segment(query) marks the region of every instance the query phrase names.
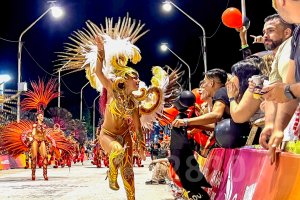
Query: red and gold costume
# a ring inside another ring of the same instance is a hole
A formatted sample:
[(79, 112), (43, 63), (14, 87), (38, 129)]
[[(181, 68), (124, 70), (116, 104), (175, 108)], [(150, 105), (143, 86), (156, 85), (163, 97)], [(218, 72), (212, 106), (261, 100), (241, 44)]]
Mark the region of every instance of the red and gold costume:
[(38, 111), (36, 123), (28, 120), (22, 120), (18, 123), (19, 122), (13, 122), (5, 126), (1, 135), (0, 142), (0, 149), (5, 149), (9, 154), (13, 156), (17, 156), (22, 153), (26, 153), (30, 152), (31, 156), (32, 180), (36, 179), (35, 173), (36, 169), (38, 153), (40, 155), (42, 162), (44, 179), (48, 180), (47, 172), (48, 158), (47, 159), (48, 154), (47, 150), (50, 146), (55, 149), (60, 149), (72, 154), (73, 148), (67, 141), (63, 134), (58, 130), (46, 127), (46, 126), (43, 122), (44, 116), (42, 111), (44, 110), (49, 102), (58, 95), (55, 89), (56, 85), (55, 81), (51, 80), (45, 85), (43, 81), (39, 80), (39, 83), (31, 82), (32, 88), (33, 86), (33, 91), (30, 90), (23, 95), (28, 96), (23, 100), (21, 104), (23, 110), (28, 110), (35, 109)]
[(38, 153), (41, 157), (43, 165), (43, 175), (45, 180), (48, 180), (47, 174), (48, 156), (46, 147), (50, 142), (49, 138), (46, 132), (47, 126), (43, 123), (44, 117), (44, 110), (52, 99), (56, 98), (60, 94), (56, 90), (57, 85), (54, 79), (50, 79), (46, 86), (44, 82), (40, 78), (38, 83), (34, 82), (30, 82), (33, 89), (28, 91), (24, 94), (26, 97), (22, 102), (22, 110), (27, 111), (34, 109), (36, 109), (38, 113), (37, 116), (37, 123), (33, 124), (32, 131), (29, 136), (32, 141), (31, 146), (31, 160), (32, 176), (32, 180), (35, 180), (35, 173), (37, 161)]
[(91, 162), (92, 164), (97, 166), (97, 168), (101, 168), (102, 166), (102, 161), (103, 159), (103, 163), (105, 167), (108, 167), (108, 158), (101, 146), (99, 142), (97, 141), (99, 140), (95, 140), (94, 142), (93, 153), (93, 161)]
[[(50, 140), (48, 136), (47, 138), (46, 131), (46, 125), (42, 123), (42, 120), (38, 120), (38, 123), (33, 125), (33, 129), (32, 134), (28, 137), (32, 137), (31, 152), (31, 160), (32, 176), (32, 180), (35, 180), (35, 174), (38, 155), (38, 152), (42, 161), (43, 171), (43, 175), (45, 180), (48, 180), (47, 173), (48, 158), (46, 157), (48, 156), (46, 146), (49, 145)], [(38, 114), (38, 117), (43, 116), (43, 114)]]

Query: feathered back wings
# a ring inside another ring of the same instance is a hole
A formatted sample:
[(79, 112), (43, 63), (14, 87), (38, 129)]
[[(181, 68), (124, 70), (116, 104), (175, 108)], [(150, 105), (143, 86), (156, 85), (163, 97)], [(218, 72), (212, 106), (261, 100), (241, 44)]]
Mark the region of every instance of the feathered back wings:
[(137, 99), (141, 101), (140, 104), (139, 112), (141, 115), (141, 124), (144, 129), (152, 129), (154, 120), (155, 121), (165, 117), (163, 111), (165, 107), (170, 107), (172, 103), (174, 103), (179, 96), (182, 90), (179, 80), (184, 72), (180, 72), (180, 68), (173, 70), (169, 67), (165, 70), (160, 67), (156, 66), (152, 68), (153, 76), (151, 80), (151, 85), (148, 89), (142, 90), (145, 94), (140, 94)]
[(25, 152), (29, 151), (29, 147), (28, 134), (31, 134), (33, 122), (28, 120), (21, 120), (19, 123), (15, 122), (13, 122), (4, 127), (1, 132), (0, 139), (0, 151), (4, 151), (11, 155), (15, 157), (24, 152)]

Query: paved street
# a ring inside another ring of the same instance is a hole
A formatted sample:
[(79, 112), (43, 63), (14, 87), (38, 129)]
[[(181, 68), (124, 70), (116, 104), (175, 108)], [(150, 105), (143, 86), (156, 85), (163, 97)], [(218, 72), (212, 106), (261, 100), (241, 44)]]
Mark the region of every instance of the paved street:
[[(54, 169), (50, 165), (48, 172), (49, 181), (44, 181), (42, 174), (42, 169), (37, 169), (36, 175), (37, 177), (36, 181), (31, 181), (31, 169), (18, 169), (4, 170), (0, 171), (0, 199), (3, 200), (9, 199), (14, 200), (39, 199), (46, 200), (50, 199), (65, 200), (126, 200), (126, 194), (122, 182), (119, 176), (119, 183), (122, 188), (118, 191), (113, 191), (109, 189), (107, 180), (105, 181), (107, 168), (97, 168), (89, 163), (91, 161), (85, 161), (84, 165), (78, 164), (73, 165), (71, 168), (62, 168)], [(135, 176), (136, 194), (136, 200), (170, 200), (174, 199), (169, 189), (168, 185), (145, 185), (145, 181), (151, 177), (151, 173), (148, 168), (150, 161), (148, 157), (144, 163), (145, 167), (141, 168), (134, 167)]]

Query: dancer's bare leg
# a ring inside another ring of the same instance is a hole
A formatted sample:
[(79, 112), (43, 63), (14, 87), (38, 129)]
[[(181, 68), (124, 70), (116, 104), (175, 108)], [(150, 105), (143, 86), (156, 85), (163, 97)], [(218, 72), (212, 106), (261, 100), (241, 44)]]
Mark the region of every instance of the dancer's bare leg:
[(32, 176), (32, 180), (35, 180), (36, 176), (35, 175), (36, 169), (37, 155), (38, 149), (38, 145), (37, 141), (33, 141), (31, 148), (31, 162)]
[(133, 156), (132, 157), (133, 152), (132, 145), (132, 140), (130, 135), (128, 134), (124, 139), (127, 147), (125, 150), (124, 156), (120, 169), (122, 178), (127, 195), (127, 199), (130, 200), (134, 200), (135, 198), (135, 192), (134, 179), (133, 164), (133, 160), (132, 162)]
[(48, 180), (47, 173), (48, 158), (46, 157), (48, 157), (45, 143), (46, 142), (42, 141), (39, 148), (39, 152), (43, 160), (43, 172), (44, 180)]
[(112, 137), (109, 136), (103, 133), (100, 133), (100, 138), (99, 136), (100, 142), (100, 143), (106, 153), (108, 153), (109, 157), (109, 169), (108, 173), (109, 183), (110, 188), (114, 190), (119, 190), (119, 186), (117, 182), (118, 170), (119, 167), (124, 156), (124, 150), (123, 146)]

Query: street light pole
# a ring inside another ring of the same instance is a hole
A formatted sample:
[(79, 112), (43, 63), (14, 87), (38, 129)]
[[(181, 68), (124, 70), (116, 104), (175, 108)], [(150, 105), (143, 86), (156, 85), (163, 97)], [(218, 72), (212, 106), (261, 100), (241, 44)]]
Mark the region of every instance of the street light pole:
[[(38, 18), (29, 26), (23, 31), (19, 37), (18, 44), (18, 88), (21, 81), (21, 61), (22, 45), (22, 41), (21, 41), (24, 34), (31, 28), (42, 18), (53, 8), (51, 7), (50, 7)], [(18, 96), (17, 101), (17, 122), (21, 121), (20, 120), (20, 96)]]
[(61, 70), (72, 60), (70, 60), (64, 64), (60, 69), (59, 67), (58, 74), (58, 90), (59, 94), (58, 99), (58, 106), (60, 109), (60, 104), (61, 100), (60, 102), (61, 94)]
[[(25, 33), (31, 28), (42, 18), (50, 11), (53, 10), (53, 13), (55, 17), (59, 17), (63, 14), (61, 10), (57, 7), (54, 6), (55, 1), (50, 1), (51, 5), (46, 11), (31, 24), (23, 31), (19, 37), (18, 44), (18, 92), (20, 92), (21, 84), (21, 63), (22, 45), (22, 38)], [(21, 121), (20, 120), (20, 96), (18, 96), (17, 101), (17, 122)]]
[(61, 92), (61, 69), (62, 69), (61, 67), (58, 71), (58, 94), (59, 92), (58, 101), (58, 108), (60, 108), (60, 104)]
[(166, 4), (170, 4), (172, 5), (187, 17), (191, 20), (202, 29), (203, 35), (203, 55), (204, 69), (205, 74), (207, 71), (207, 55), (206, 38), (206, 33), (204, 27), (189, 15), (181, 9), (175, 4), (171, 1), (166, 1), (162, 3)]
[(96, 125), (95, 124), (95, 101), (99, 98), (101, 94), (100, 94), (94, 99), (93, 104), (93, 142), (95, 139), (95, 129)]
[(87, 86), (89, 82), (88, 82), (81, 88), (80, 95), (80, 121), (82, 121), (82, 112), (83, 108), (82, 107), (83, 93), (83, 89)]
[(163, 49), (168, 50), (176, 57), (184, 64), (187, 66), (188, 70), (188, 75), (189, 85), (189, 89), (191, 92), (191, 73), (190, 66), (180, 57), (168, 47), (166, 43), (163, 43), (161, 47), (163, 50), (165, 50)]

